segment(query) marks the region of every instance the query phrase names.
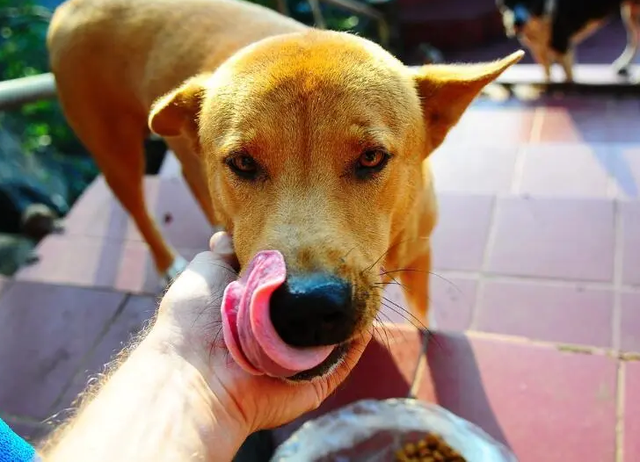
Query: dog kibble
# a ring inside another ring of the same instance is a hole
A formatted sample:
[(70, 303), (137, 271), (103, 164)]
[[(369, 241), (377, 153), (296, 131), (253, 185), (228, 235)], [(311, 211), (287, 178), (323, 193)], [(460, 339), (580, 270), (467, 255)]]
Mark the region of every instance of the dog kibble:
[(451, 447), (439, 436), (432, 434), (428, 434), (417, 442), (408, 442), (403, 448), (396, 451), (396, 462), (466, 462), (466, 459)]

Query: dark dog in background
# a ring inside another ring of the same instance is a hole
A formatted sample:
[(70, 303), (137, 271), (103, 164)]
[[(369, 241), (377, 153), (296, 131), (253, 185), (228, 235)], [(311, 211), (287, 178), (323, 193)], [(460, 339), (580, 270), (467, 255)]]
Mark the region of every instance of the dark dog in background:
[(574, 49), (579, 43), (602, 26), (604, 22), (619, 10), (627, 33), (627, 44), (621, 55), (612, 65), (619, 75), (627, 75), (638, 50), (640, 30), (640, 0), (497, 0), (497, 5), (502, 15), (507, 36), (516, 37), (532, 53), (534, 60), (544, 68), (546, 81), (549, 82), (551, 66), (558, 62), (563, 68), (567, 82), (573, 82)]

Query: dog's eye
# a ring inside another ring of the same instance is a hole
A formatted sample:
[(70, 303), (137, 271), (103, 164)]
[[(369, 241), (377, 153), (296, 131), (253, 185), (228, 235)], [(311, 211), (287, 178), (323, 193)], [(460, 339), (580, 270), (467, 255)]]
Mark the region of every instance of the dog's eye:
[(254, 179), (258, 172), (258, 165), (254, 159), (250, 156), (246, 154), (241, 154), (230, 157), (226, 161), (227, 164), (234, 173), (243, 178), (248, 179)]
[(376, 173), (381, 171), (386, 165), (390, 157), (390, 154), (383, 150), (379, 149), (369, 150), (362, 153), (357, 162), (356, 167), (356, 174), (360, 179), (365, 179)]

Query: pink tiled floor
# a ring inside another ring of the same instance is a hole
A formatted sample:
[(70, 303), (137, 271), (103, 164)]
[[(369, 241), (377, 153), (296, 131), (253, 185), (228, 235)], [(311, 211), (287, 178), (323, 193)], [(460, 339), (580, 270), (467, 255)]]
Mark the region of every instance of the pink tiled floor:
[[(476, 423), (514, 449), (522, 461), (640, 462), (640, 447), (633, 436), (640, 431), (640, 367), (640, 216), (640, 129), (640, 105), (634, 100), (568, 97), (543, 100), (533, 104), (477, 102), (432, 159), (442, 217), (433, 239), (434, 265), (430, 297), (437, 328), (425, 361), (421, 336), (411, 325), (411, 317), (402, 311), (403, 297), (394, 287), (387, 296), (395, 303), (378, 317), (390, 323), (371, 346), (347, 383), (317, 412), (322, 412), (357, 398), (404, 396), (415, 378), (421, 399), (433, 400)], [(11, 375), (18, 387), (0, 386), (0, 415), (13, 420), (25, 435), (36, 435), (43, 430), (37, 421), (67, 407), (90, 373), (95, 373), (152, 313), (159, 286), (146, 247), (120, 207), (114, 201), (101, 179), (95, 182), (67, 218), (67, 233), (46, 239), (39, 248), (40, 262), (20, 272), (13, 281), (0, 281), (0, 376)], [(146, 190), (151, 207), (169, 241), (188, 258), (205, 247), (211, 229), (197, 209), (170, 159), (160, 177), (147, 179)], [(299, 420), (277, 433), (281, 437), (300, 424)], [(421, 357), (428, 367), (416, 369)], [(6, 351), (32, 352), (12, 355)], [(374, 374), (385, 380), (370, 380)]]
[(505, 443), (518, 455), (520, 462), (615, 461), (616, 444), (614, 428), (616, 423), (617, 367), (616, 361), (604, 355), (581, 355), (559, 352), (555, 347), (513, 343), (506, 347), (502, 341), (472, 336), (466, 337), (460, 336), (436, 337), (431, 343), (429, 353), (430, 368), (423, 380), (422, 399), (434, 400), (463, 417), (480, 425), (495, 438)]
[(624, 451), (623, 449), (624, 462), (635, 462), (640, 461), (640, 439), (636, 436), (640, 434), (640, 362), (634, 362), (624, 365), (623, 372), (625, 403), (622, 410), (623, 414), (623, 424)]

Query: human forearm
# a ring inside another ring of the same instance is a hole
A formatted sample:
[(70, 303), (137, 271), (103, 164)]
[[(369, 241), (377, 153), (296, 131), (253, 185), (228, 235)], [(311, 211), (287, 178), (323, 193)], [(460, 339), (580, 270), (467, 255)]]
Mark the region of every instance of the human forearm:
[(141, 343), (99, 391), (98, 395), (81, 408), (79, 414), (61, 433), (43, 454), (45, 462), (111, 462), (115, 460), (123, 462), (204, 461), (230, 461), (245, 437), (243, 430), (228, 414), (224, 406), (211, 391), (199, 371), (188, 362), (153, 340), (148, 338)]

